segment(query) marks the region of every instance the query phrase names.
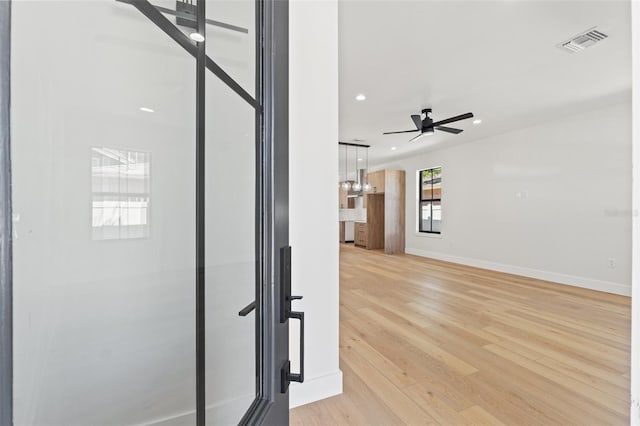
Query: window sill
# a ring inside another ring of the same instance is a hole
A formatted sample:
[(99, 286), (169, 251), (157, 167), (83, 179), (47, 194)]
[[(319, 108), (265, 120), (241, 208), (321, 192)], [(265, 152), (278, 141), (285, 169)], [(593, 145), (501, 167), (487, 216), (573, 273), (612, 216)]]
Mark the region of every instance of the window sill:
[(431, 238), (439, 239), (442, 239), (442, 233), (438, 234), (434, 233), (417, 232), (414, 234), (418, 237)]

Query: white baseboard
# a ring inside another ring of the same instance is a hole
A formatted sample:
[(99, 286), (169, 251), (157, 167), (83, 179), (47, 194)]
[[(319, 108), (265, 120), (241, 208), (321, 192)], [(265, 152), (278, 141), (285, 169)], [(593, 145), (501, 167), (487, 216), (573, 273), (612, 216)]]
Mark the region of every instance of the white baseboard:
[(558, 273), (504, 264), (479, 259), (469, 258), (429, 251), (411, 248), (406, 248), (406, 253), (419, 256), (486, 269), (501, 272), (558, 283), (626, 296), (631, 296), (631, 287), (623, 284)]
[[(303, 384), (295, 383), (291, 383), (289, 391), (290, 401), (290, 408), (293, 408), (333, 396), (337, 395), (342, 393), (342, 370), (337, 370), (336, 372), (318, 377), (308, 379), (307, 377)], [(195, 420), (195, 411), (191, 410), (162, 418), (148, 421), (142, 424), (150, 426), (178, 426), (186, 424), (192, 424)], [(248, 408), (247, 398), (251, 396), (245, 396), (241, 398), (225, 400), (207, 407), (209, 419), (214, 418), (209, 411), (221, 405), (232, 405), (239, 404)], [(212, 424), (232, 424), (234, 419), (227, 419), (221, 418), (216, 421), (212, 421)], [(237, 409), (232, 412), (239, 412)], [(223, 415), (225, 410), (221, 410)]]
[[(226, 399), (206, 406), (206, 415), (208, 424), (235, 424), (253, 401), (254, 394), (247, 394), (242, 396)], [(179, 426), (195, 424), (196, 414), (195, 409), (152, 420), (141, 424), (147, 426)]]
[(293, 408), (333, 396), (338, 395), (342, 393), (342, 370), (337, 370), (336, 372), (318, 377), (307, 379), (302, 384), (296, 383), (292, 383), (290, 387), (290, 408)]

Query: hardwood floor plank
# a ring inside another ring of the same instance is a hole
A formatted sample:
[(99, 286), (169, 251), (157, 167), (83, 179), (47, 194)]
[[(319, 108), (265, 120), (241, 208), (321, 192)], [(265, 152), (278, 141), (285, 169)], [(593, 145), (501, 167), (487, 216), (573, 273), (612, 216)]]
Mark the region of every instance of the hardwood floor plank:
[(368, 424), (368, 420), (366, 418), (361, 412), (361, 408), (354, 403), (348, 395), (343, 394), (335, 397), (329, 398), (323, 401), (325, 406), (332, 416), (337, 426), (348, 425), (364, 425)]
[(419, 348), (425, 353), (440, 361), (454, 371), (462, 375), (467, 375), (478, 371), (475, 367), (462, 360), (433, 343), (429, 338), (426, 332), (423, 332), (412, 327), (411, 323), (400, 324), (379, 313), (368, 308), (363, 308), (358, 312), (372, 319), (389, 331), (395, 334), (400, 335), (413, 345)]
[(491, 314), (496, 322), (511, 327), (517, 328), (537, 337), (553, 344), (561, 344), (569, 349), (582, 354), (588, 358), (592, 359), (603, 360), (610, 364), (620, 365), (622, 368), (630, 362), (630, 354), (626, 351), (618, 349), (602, 343), (596, 339), (589, 339), (546, 326), (527, 319), (520, 318), (505, 312)]
[(597, 358), (595, 362), (590, 359), (586, 359), (580, 354), (560, 345), (552, 344), (529, 335), (503, 327), (485, 327), (485, 330), (505, 339), (509, 340), (528, 348), (536, 352), (541, 353), (548, 357), (567, 364), (577, 366), (590, 374), (606, 379), (618, 376), (622, 373), (610, 367), (604, 359), (600, 362)]
[(353, 349), (366, 359), (388, 379), (398, 387), (402, 388), (416, 383), (415, 379), (411, 377), (403, 370), (390, 360), (384, 356), (371, 346), (348, 324), (343, 324), (340, 329), (341, 349)]
[(609, 376), (605, 379), (591, 375), (578, 367), (572, 366), (547, 357), (543, 357), (536, 360), (539, 363), (559, 372), (560, 373), (578, 380), (587, 385), (604, 391), (628, 404), (630, 401), (630, 395), (627, 391), (630, 385), (629, 379), (623, 375), (617, 375)]
[(353, 350), (346, 347), (342, 352), (342, 360), (346, 364), (358, 375), (367, 379), (367, 384), (375, 395), (381, 400), (406, 424), (435, 424), (434, 419), (421, 409), (419, 405), (417, 404), (390, 381), (363, 357)]
[(445, 425), (459, 425), (464, 423), (464, 418), (455, 410), (441, 400), (435, 395), (421, 385), (417, 384), (405, 388), (405, 393), (425, 410), (430, 416), (436, 420), (436, 424)]
[(528, 359), (510, 351), (498, 345), (485, 345), (485, 349), (517, 364), (536, 374), (564, 387), (569, 391), (576, 392), (595, 403), (603, 406), (620, 414), (625, 415), (629, 410), (629, 405), (615, 396), (591, 386), (584, 386), (584, 383), (560, 372), (537, 362)]
[(344, 394), (291, 410), (290, 419), (292, 425), (423, 425), (621, 425), (629, 423), (630, 298), (409, 255), (386, 255), (381, 251), (366, 250), (342, 244), (340, 263), (340, 352), (344, 383)]
[(482, 407), (476, 405), (460, 412), (461, 415), (464, 419), (464, 423), (468, 425), (475, 426), (507, 426), (496, 418), (489, 413), (485, 411)]
[(367, 420), (361, 424), (374, 425), (400, 425), (404, 424), (400, 418), (376, 395), (370, 387), (368, 381), (366, 382), (366, 378), (361, 378), (342, 358), (341, 363), (341, 367), (344, 377), (343, 389), (345, 394), (351, 399), (359, 410), (359, 414)]

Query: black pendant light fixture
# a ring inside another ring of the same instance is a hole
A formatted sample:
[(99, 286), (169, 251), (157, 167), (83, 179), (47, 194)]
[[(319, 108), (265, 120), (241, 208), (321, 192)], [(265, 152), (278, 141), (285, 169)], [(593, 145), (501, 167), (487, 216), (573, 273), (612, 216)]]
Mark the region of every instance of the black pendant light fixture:
[(358, 161), (360, 160), (358, 157), (358, 147), (355, 147), (355, 168), (356, 176), (354, 184), (352, 185), (352, 189), (357, 192), (361, 191), (362, 189), (362, 184), (360, 180), (360, 175), (358, 167)]
[(342, 184), (341, 185), (342, 189), (346, 190), (347, 191), (351, 189), (351, 184), (348, 180), (348, 153), (347, 146), (345, 146), (345, 171), (344, 180)]
[[(371, 146), (362, 144), (343, 142), (339, 142), (339, 146), (344, 146), (344, 181), (340, 182), (339, 185), (343, 190), (352, 190), (356, 192), (365, 191), (369, 191), (371, 187), (368, 181), (368, 150)], [(349, 149), (353, 149), (355, 154), (354, 159), (355, 170), (356, 176), (353, 185), (348, 179), (348, 165)], [(364, 176), (364, 183), (360, 178), (360, 174), (358, 168), (358, 149), (365, 149), (366, 153), (366, 166)]]

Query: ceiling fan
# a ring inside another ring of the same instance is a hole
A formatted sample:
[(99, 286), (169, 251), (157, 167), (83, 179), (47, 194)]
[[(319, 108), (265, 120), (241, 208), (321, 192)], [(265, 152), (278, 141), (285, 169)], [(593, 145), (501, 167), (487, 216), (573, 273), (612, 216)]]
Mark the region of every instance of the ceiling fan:
[(421, 115), (411, 115), (411, 118), (418, 129), (412, 130), (389, 132), (382, 133), (385, 135), (403, 133), (420, 132), (420, 134), (409, 141), (410, 142), (414, 141), (423, 136), (433, 134), (435, 130), (443, 131), (448, 133), (457, 134), (461, 133), (464, 130), (443, 126), (443, 125), (475, 117), (472, 113), (466, 113), (436, 122), (428, 115), (432, 112), (432, 108), (422, 109), (422, 113), (426, 116), (422, 119)]

